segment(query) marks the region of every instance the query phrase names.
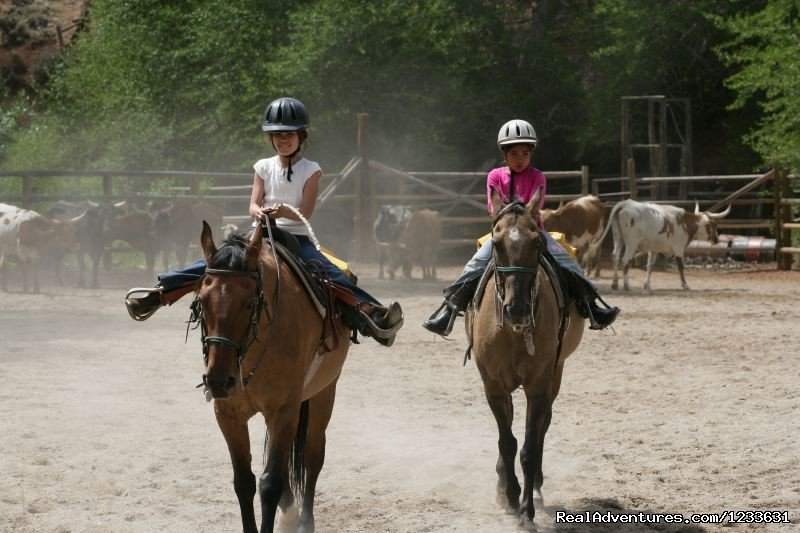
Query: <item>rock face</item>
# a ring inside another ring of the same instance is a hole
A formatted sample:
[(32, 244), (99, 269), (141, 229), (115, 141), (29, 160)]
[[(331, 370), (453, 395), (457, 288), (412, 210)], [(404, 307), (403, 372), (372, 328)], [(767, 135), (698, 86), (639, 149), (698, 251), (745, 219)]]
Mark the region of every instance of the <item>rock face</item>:
[[(15, 91), (29, 87), (33, 83), (47, 83), (47, 67), (59, 53), (62, 45), (67, 46), (74, 39), (86, 12), (86, 0), (0, 0), (0, 75), (11, 90)], [(58, 27), (62, 28), (62, 39), (59, 43)]]

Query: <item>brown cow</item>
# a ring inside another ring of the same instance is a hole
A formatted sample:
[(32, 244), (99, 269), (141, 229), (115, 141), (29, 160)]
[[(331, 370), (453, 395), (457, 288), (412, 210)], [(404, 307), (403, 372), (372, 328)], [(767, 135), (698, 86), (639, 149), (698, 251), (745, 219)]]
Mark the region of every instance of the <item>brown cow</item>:
[(151, 278), (154, 274), (155, 256), (161, 247), (155, 232), (154, 215), (146, 211), (135, 210), (115, 219), (112, 223), (111, 230), (112, 239), (127, 242), (134, 249), (140, 251), (144, 254), (147, 273)]
[(421, 266), (424, 280), (436, 280), (436, 264), (441, 236), (441, 224), (439, 213), (428, 209), (412, 212), (397, 242), (390, 243), (388, 268), (389, 276), (393, 279), (395, 270), (402, 264), (405, 279), (412, 279), (412, 268), (415, 263)]
[[(587, 273), (592, 269), (588, 260), (584, 260), (586, 251), (590, 243), (599, 238), (603, 231), (605, 223), (605, 209), (601, 200), (595, 196), (589, 195), (571, 201), (555, 210), (542, 210), (542, 217), (546, 231), (553, 231), (563, 233), (570, 245), (577, 249), (578, 260)], [(599, 253), (594, 257), (595, 277), (599, 277), (600, 270)]]
[(155, 235), (164, 253), (163, 259), (165, 271), (169, 269), (169, 255), (174, 250), (179, 267), (185, 266), (187, 258), (189, 244), (197, 242), (200, 229), (204, 220), (212, 227), (221, 227), (223, 218), (221, 210), (205, 202), (197, 201), (179, 200), (158, 211), (154, 215), (154, 229)]
[(24, 292), (28, 292), (28, 263), (33, 274), (33, 292), (40, 292), (38, 274), (39, 260), (41, 256), (50, 251), (73, 251), (77, 248), (76, 231), (76, 219), (59, 221), (52, 220), (34, 211), (6, 204), (0, 204), (0, 286), (3, 291), (7, 291), (5, 259), (9, 255), (15, 255), (22, 265)]

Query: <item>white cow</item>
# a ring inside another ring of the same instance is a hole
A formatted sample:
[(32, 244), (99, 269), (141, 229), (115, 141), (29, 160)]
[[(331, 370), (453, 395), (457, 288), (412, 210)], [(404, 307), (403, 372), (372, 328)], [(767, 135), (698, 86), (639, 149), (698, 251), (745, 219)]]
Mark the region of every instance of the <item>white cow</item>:
[(652, 266), (658, 253), (668, 256), (675, 256), (683, 290), (689, 288), (684, 275), (683, 255), (686, 248), (691, 240), (705, 240), (717, 243), (717, 236), (715, 220), (729, 215), (731, 207), (720, 213), (700, 212), (697, 203), (693, 214), (674, 206), (625, 200), (615, 205), (610, 214), (609, 220), (601, 237), (590, 246), (587, 254), (590, 258), (595, 254), (608, 232), (613, 227), (614, 249), (613, 247), (614, 274), (612, 289), (618, 289), (618, 270), (620, 255), (624, 247), (623, 267), (624, 289), (629, 291), (628, 268), (636, 252), (648, 252), (648, 258), (646, 275), (643, 288), (649, 291)]
[(54, 221), (47, 218), (34, 211), (20, 208), (12, 205), (0, 203), (0, 287), (3, 291), (7, 291), (6, 273), (6, 259), (8, 255), (15, 255), (22, 264), (24, 292), (28, 291), (28, 269), (24, 264), (30, 264), (34, 279), (34, 292), (39, 292), (38, 265), (40, 256), (49, 250), (56, 249), (64, 251), (73, 251), (77, 245), (75, 234), (75, 226), (77, 219), (61, 221)]

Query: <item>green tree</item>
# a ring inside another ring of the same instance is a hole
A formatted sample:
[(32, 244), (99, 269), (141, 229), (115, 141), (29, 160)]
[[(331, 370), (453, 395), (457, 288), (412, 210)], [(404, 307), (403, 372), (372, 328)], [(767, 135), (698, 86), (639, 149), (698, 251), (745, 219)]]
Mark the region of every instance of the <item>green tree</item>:
[(663, 95), (670, 97), (687, 97), (691, 99), (694, 138), (693, 147), (696, 173), (741, 172), (742, 168), (751, 168), (758, 162), (754, 154), (741, 139), (741, 133), (755, 114), (755, 108), (747, 107), (737, 114), (730, 114), (726, 108), (734, 96), (720, 81), (732, 73), (713, 52), (713, 47), (726, 37), (709, 18), (708, 13), (719, 13), (722, 18), (734, 15), (739, 8), (725, 0), (599, 0), (585, 3), (591, 8), (573, 16), (571, 26), (561, 40), (572, 38), (577, 62), (583, 66), (582, 82), (585, 89), (587, 115), (584, 119), (585, 127), (580, 129), (580, 144), (585, 158), (606, 169), (619, 169), (620, 96)]
[(737, 70), (727, 78), (725, 84), (736, 92), (736, 99), (729, 108), (735, 113), (755, 101), (763, 113), (759, 121), (753, 125), (746, 138), (755, 148), (765, 161), (784, 166), (796, 172), (800, 171), (800, 3), (796, 0), (769, 0), (759, 4), (760, 9), (741, 13), (729, 18), (713, 17), (716, 23), (730, 34), (730, 40), (716, 48), (724, 63)]

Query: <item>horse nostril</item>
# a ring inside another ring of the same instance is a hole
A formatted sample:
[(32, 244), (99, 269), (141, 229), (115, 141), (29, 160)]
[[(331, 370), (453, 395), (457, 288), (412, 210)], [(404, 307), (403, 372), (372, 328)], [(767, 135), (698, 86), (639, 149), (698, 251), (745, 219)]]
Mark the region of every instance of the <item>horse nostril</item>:
[(232, 375), (227, 379), (226, 383), (226, 387), (224, 387), (228, 390), (233, 390), (235, 387), (235, 379)]

